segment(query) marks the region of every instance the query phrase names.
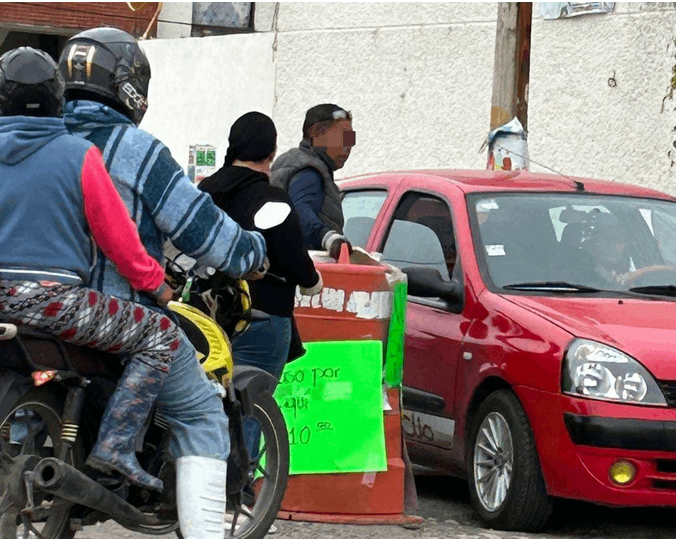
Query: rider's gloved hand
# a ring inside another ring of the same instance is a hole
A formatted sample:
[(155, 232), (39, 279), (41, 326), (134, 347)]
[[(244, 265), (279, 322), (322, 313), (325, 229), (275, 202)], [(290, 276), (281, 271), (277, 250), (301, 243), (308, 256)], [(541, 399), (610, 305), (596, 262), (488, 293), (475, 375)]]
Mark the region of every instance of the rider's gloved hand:
[(269, 259), (266, 257), (262, 266), (258, 269), (248, 274), (243, 276), (242, 278), (249, 281), (254, 281), (262, 279), (268, 271), (270, 264)]
[(336, 260), (339, 258), (342, 244), (347, 244), (350, 254), (352, 251), (352, 246), (345, 236), (335, 231), (328, 231), (322, 240), (322, 248), (328, 252), (330, 256)]
[(312, 296), (319, 293), (323, 287), (323, 281), (320, 271), (316, 271), (319, 278), (317, 283), (314, 286), (307, 288), (300, 287), (300, 291), (302, 295)]
[(174, 292), (170, 286), (163, 282), (156, 290), (152, 292), (152, 295), (161, 307), (166, 307), (169, 302), (173, 299)]

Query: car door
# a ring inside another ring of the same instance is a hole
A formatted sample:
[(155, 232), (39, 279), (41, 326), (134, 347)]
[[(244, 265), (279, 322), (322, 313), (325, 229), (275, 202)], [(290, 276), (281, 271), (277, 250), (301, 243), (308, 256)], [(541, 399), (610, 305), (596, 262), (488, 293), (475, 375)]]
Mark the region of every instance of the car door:
[[(403, 398), (404, 404), (404, 429), (407, 440), (448, 449), (453, 449), (455, 421), (453, 416), (456, 378), (462, 336), (460, 328), (462, 305), (452, 305), (439, 298), (425, 298), (409, 295), (408, 299)], [(411, 188), (402, 193), (392, 205), (395, 210), (388, 212), (386, 231), (381, 243), (382, 260), (401, 268), (412, 266), (432, 267), (438, 270), (444, 280), (461, 279), (460, 261), (457, 256), (452, 209), (447, 200), (439, 194)]]

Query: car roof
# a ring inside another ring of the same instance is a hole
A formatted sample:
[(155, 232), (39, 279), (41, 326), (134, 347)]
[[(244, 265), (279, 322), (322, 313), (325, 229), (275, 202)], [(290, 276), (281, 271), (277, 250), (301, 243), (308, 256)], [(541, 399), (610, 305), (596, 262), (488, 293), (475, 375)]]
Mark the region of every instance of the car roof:
[[(391, 182), (399, 182), (403, 177), (426, 184), (442, 182), (452, 183), (466, 193), (479, 192), (513, 191), (542, 192), (581, 192), (638, 196), (672, 200), (676, 199), (662, 192), (630, 184), (588, 178), (522, 171), (461, 170), (444, 169), (440, 170), (417, 170), (395, 171), (361, 175), (337, 180), (340, 188), (364, 186), (376, 184), (385, 185)], [(578, 182), (584, 186), (584, 192), (578, 186)]]

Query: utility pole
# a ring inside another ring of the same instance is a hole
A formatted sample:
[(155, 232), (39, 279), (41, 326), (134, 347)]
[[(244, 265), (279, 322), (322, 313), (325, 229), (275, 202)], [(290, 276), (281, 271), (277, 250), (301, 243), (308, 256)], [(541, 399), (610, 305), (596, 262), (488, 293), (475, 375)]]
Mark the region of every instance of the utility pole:
[(498, 7), (498, 13), (495, 49), (492, 101), (490, 124), (492, 130), (508, 122), (516, 116), (527, 132), (528, 94), (530, 59), (530, 47), (532, 12), (532, 2), (499, 2)]

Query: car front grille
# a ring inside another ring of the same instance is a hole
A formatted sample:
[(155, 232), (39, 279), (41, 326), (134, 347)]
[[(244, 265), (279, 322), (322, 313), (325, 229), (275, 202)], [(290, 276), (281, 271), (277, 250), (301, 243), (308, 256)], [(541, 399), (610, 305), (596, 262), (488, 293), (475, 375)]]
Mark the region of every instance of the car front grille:
[(668, 406), (676, 408), (676, 381), (658, 381), (658, 384), (663, 393), (666, 400)]

